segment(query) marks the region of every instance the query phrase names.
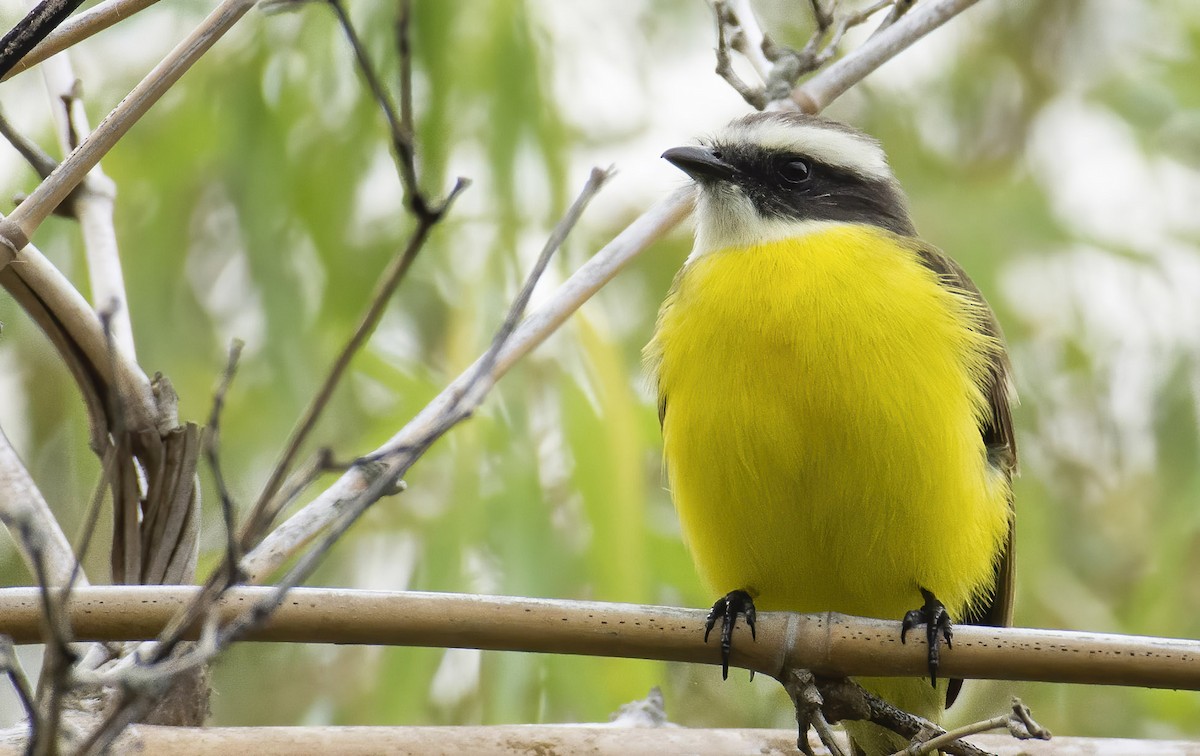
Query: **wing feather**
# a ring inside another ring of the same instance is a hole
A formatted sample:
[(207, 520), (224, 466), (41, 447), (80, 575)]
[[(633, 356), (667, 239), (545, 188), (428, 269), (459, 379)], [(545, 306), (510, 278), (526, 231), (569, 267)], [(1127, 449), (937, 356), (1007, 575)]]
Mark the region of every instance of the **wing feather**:
[[(1017, 450), (1011, 411), (1015, 395), (1011, 379), (1011, 368), (1006, 351), (1002, 348), (995, 355), (985, 376), (983, 390), (990, 409), (980, 428), (990, 463), (1010, 481), (1017, 468)], [(996, 564), (995, 589), (989, 600), (963, 618), (955, 618), (966, 624), (1002, 627), (1012, 625), (1015, 582), (1015, 512), (1010, 490), (1009, 499), (1009, 527), (1005, 542)], [(937, 274), (943, 283), (980, 304), (987, 316), (981, 325), (986, 333), (1003, 342), (1003, 336), (997, 320), (976, 285), (955, 261), (934, 247), (918, 242), (917, 250), (923, 263)], [(962, 685), (962, 680), (950, 680), (947, 691), (947, 707), (953, 703)]]

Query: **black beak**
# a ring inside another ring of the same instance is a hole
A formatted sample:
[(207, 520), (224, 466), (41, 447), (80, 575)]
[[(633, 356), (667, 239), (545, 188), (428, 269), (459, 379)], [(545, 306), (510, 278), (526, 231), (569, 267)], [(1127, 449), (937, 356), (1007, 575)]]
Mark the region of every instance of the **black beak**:
[(723, 161), (719, 154), (708, 148), (689, 146), (668, 149), (660, 156), (667, 160), (697, 181), (703, 181), (726, 180), (734, 178), (738, 172), (732, 165)]

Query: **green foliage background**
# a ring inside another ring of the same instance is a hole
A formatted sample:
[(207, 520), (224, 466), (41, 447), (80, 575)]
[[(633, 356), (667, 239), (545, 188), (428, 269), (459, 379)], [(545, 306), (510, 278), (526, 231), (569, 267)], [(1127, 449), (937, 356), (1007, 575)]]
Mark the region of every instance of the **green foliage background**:
[[(1200, 320), (1195, 303), (1200, 187), (1200, 11), (1187, 0), (1122, 5), (1094, 0), (1005, 3), (986, 0), (848, 95), (830, 111), (883, 139), (924, 235), (956, 256), (988, 295), (1008, 333), (1023, 403), (1016, 414), (1024, 471), (1017, 484), (1019, 573), (1017, 619), (1020, 625), (1200, 637), (1200, 493), (1197, 397), (1200, 393)], [(120, 191), (117, 220), (141, 362), (173, 379), (184, 419), (203, 419), (231, 336), (249, 342), (224, 427), (224, 458), (238, 498), (250, 502), (297, 415), (360, 314), (377, 275), (408, 232), (378, 112), (360, 86), (345, 42), (326, 8), (314, 3), (284, 15), (251, 14), (104, 162)], [(624, 170), (567, 245), (550, 278), (564, 276), (678, 180), (655, 165), (660, 151), (716, 127), (745, 108), (710, 72), (713, 35), (707, 7), (691, 0), (642, 0), (615, 8), (524, 0), (460, 3), (418, 1), (415, 33), (421, 165), (426, 187), (440, 192), (461, 172), (476, 182), (421, 257), (318, 431), (319, 441), (347, 459), (384, 441), (485, 347), (540, 243), (596, 161)], [(698, 587), (660, 475), (657, 419), (639, 362), (658, 304), (691, 242), (683, 228), (637, 261), (504, 381), (478, 416), (451, 433), (410, 474), (406, 494), (382, 502), (344, 539), (315, 582), (326, 585), (493, 593), (702, 606), (713, 600)], [(245, 645), (235, 648), (216, 668), (213, 724), (356, 724), (604, 721), (618, 706), (661, 684), (672, 719), (692, 726), (791, 726), (787, 703), (771, 680), (720, 682), (715, 669), (615, 660), (411, 649)], [(0, 417), (70, 533), (76, 528), (98, 471), (73, 385), (39, 334), (7, 298), (0, 298)], [(958, 719), (993, 710), (1016, 691), (1056, 733), (1131, 737), (1200, 737), (1200, 697), (1195, 693), (975, 683)], [(207, 9), (194, 1), (153, 10), (81, 48), (76, 58), (94, 120), (113, 105), (162, 51), (143, 40), (176, 38)], [(1093, 192), (1124, 207), (1097, 232), (1072, 211), (1046, 145), (1094, 167)], [(351, 9), (379, 66), (395, 81), (391, 2), (359, 2)], [(55, 219), (34, 241), (86, 290), (81, 245), (71, 223)], [(52, 143), (45, 113), (12, 104), (35, 102), (39, 82), (29, 73), (0, 86), (0, 103), (46, 145)], [(1098, 123), (1132, 150), (1134, 170), (1107, 150), (1079, 150), (1046, 123), (1080, 112), (1081, 145)], [(811, 28), (800, 3), (763, 3), (763, 22), (786, 42), (801, 44)], [(680, 122), (656, 96), (665, 88), (710, 107), (704, 121)], [(1191, 210), (1156, 218), (1118, 201), (1150, 194)], [(30, 581), (10, 546), (0, 551), (0, 576), (11, 585)], [(6, 155), (5, 192), (28, 191), (36, 179)], [(217, 560), (221, 541), (216, 509), (207, 513), (203, 565)], [(597, 12), (620, 37), (588, 34)], [(103, 553), (89, 562), (93, 582), (105, 574)], [(121, 64), (104, 55), (136, 38)]]

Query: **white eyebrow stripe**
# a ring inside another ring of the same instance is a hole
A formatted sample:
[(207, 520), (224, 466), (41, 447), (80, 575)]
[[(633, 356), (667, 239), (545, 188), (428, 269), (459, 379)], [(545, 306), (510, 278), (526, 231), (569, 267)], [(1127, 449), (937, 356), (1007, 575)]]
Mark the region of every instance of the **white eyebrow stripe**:
[(881, 146), (869, 137), (814, 124), (803, 124), (772, 120), (761, 120), (748, 123), (734, 123), (718, 134), (715, 141), (719, 143), (751, 143), (767, 149), (792, 152), (808, 156), (819, 162), (847, 170), (869, 179), (890, 180), (893, 176)]

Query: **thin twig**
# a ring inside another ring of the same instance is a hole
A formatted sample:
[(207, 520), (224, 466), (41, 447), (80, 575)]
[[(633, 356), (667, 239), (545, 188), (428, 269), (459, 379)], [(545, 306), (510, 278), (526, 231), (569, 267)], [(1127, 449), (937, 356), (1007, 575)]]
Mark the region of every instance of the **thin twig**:
[(401, 2), (397, 30), (401, 75), (401, 108), (397, 112), (340, 0), (326, 0), (333, 9), (353, 51), (359, 69), (388, 124), (397, 168), (406, 197), (406, 204), (417, 222), (417, 227), (405, 248), (391, 261), (381, 277), (355, 330), (335, 360), (321, 385), (292, 431), (281, 455), (268, 478), (244, 526), (241, 536), (242, 548), (249, 549), (257, 544), (282, 506), (274, 500), (302, 446), (316, 425), (351, 361), (374, 331), (395, 291), (403, 280), (432, 229), (442, 219), (457, 196), (469, 186), (469, 180), (460, 177), (444, 199), (433, 203), (421, 190), (416, 173), (412, 119), (411, 86), (412, 68), (409, 30), (411, 9), (409, 1)]
[(39, 740), (40, 722), (31, 685), (17, 655), (11, 638), (0, 634), (0, 668), (8, 677), (18, 697), (30, 725), (29, 742), (33, 743)]
[(768, 104), (764, 87), (749, 85), (737, 74), (732, 65), (731, 47), (739, 47), (736, 43), (731, 44), (729, 37), (740, 35), (739, 17), (725, 0), (718, 0), (713, 5), (718, 37), (716, 56), (717, 62), (715, 72), (720, 76), (752, 106), (761, 111)]
[(976, 722), (951, 730), (945, 731), (935, 737), (919, 743), (915, 743), (897, 752), (892, 756), (927, 756), (963, 738), (989, 731), (1005, 727), (1008, 720), (1008, 715), (1002, 715)]
[(7, 119), (0, 111), (0, 136), (4, 137), (30, 165), (41, 178), (46, 178), (58, 166), (58, 162), (41, 148), (37, 143), (21, 134)]
[(917, 4), (901, 18), (878, 33), (861, 46), (832, 64), (818, 77), (814, 77), (792, 90), (790, 98), (802, 111), (814, 113), (824, 109), (827, 105), (896, 54), (912, 45), (915, 41), (978, 2), (978, 0), (936, 0)]
[(354, 53), (359, 69), (388, 124), (397, 167), (405, 191), (406, 203), (410, 210), (419, 221), (435, 221), (436, 217), (445, 213), (451, 198), (433, 204), (421, 190), (416, 168), (416, 156), (412, 102), (412, 52), (410, 34), (412, 8), (410, 0), (400, 0), (396, 26), (396, 37), (399, 56), (401, 97), (398, 111), (367, 54), (365, 46), (351, 22), (341, 0), (326, 0), (333, 9)]
[(95, 533), (99, 515), (105, 492), (109, 488), (116, 462), (116, 448), (110, 445), (102, 455), (101, 473), (90, 499), (74, 551), (76, 555), (74, 566), (65, 586), (68, 594), (77, 585), (87, 586), (88, 582), (82, 571), (82, 564), (85, 560)]
[(411, 177), (413, 184), (409, 187), (410, 191), (419, 194), (419, 188), (416, 184), (415, 161), (415, 151), (411, 149), (412, 141), (415, 137), (413, 98), (413, 57), (411, 32), (412, 12), (412, 0), (400, 0), (395, 27), (396, 46), (399, 57), (400, 122), (401, 134), (406, 135), (410, 149), (407, 156), (407, 160), (411, 167)]
[(898, 752), (893, 756), (925, 756), (936, 753), (940, 750), (954, 753), (959, 744), (955, 742), (963, 738), (996, 729), (1005, 729), (1015, 738), (1021, 740), (1032, 739), (1051, 740), (1051, 733), (1034, 720), (1028, 707), (1018, 697), (1013, 697), (1009, 713), (965, 725), (937, 735), (922, 742), (912, 744), (907, 748)]
[[(136, 362), (137, 357), (123, 270), (114, 222), (116, 187), (97, 162), (69, 196), (66, 207), (78, 222), (84, 246), (93, 307), (109, 313), (108, 328), (117, 348), (130, 360)], [(49, 94), (55, 105), (52, 109), (60, 146), (64, 154), (70, 153), (90, 132), (91, 128), (81, 95), (82, 86), (74, 71), (69, 55), (64, 53), (46, 61), (40, 68)]]
[(71, 630), (69, 622), (69, 609), (59, 596), (53, 594), (49, 583), (41, 546), (35, 542), (31, 533), (23, 532), (22, 537), (31, 541), (35, 576), (40, 594), (45, 649), (42, 673), (38, 685), (38, 696), (39, 708), (44, 711), (36, 741), (31, 741), (30, 748), (36, 754), (55, 754), (64, 701), (69, 684), (70, 670), (79, 657), (71, 648)]
[(489, 347), (477, 364), (475, 372), (462, 391), (464, 395), (469, 394), (478, 383), (492, 373), (500, 353), (509, 341), (524, 315), (535, 288), (552, 258), (580, 219), (589, 204), (616, 171), (611, 167), (606, 170), (593, 168), (584, 187), (550, 235), (519, 293), (513, 302), (505, 319)]
[(225, 561), (225, 586), (235, 585), (243, 579), (238, 567), (241, 551), (236, 533), (235, 506), (225, 481), (220, 462), (219, 450), (220, 436), (220, 419), (226, 396), (235, 375), (238, 363), (244, 344), (241, 340), (235, 339), (230, 347), (227, 363), (220, 383), (214, 394), (204, 445), (204, 450), (218, 491), (226, 538)]

